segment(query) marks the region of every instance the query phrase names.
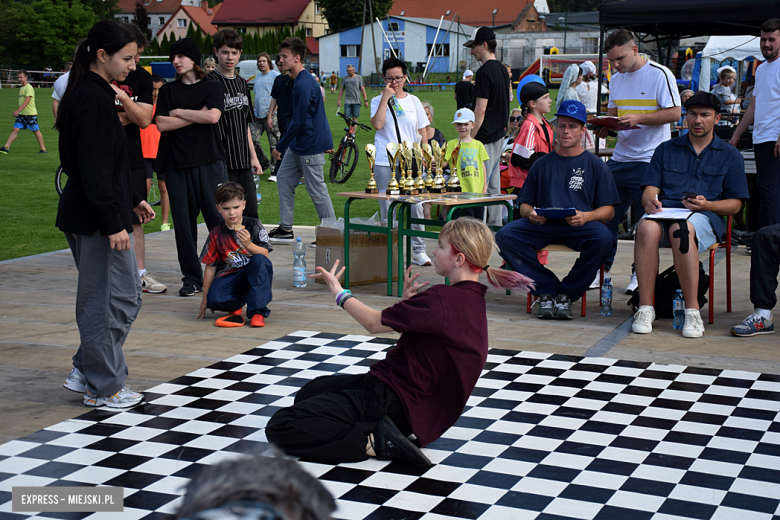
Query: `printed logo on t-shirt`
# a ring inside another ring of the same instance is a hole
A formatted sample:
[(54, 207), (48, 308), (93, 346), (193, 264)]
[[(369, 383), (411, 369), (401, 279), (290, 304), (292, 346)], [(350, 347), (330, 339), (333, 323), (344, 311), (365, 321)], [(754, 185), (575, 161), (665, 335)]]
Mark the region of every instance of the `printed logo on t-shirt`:
[[(114, 80), (110, 83), (114, 86), (125, 92), (132, 101), (137, 101), (137, 96), (133, 97), (133, 90), (131, 86), (127, 85), (121, 85)], [(122, 102), (118, 99), (115, 98), (115, 105), (118, 112), (125, 112)]]
[(225, 262), (230, 268), (237, 269), (249, 264), (251, 256), (248, 256), (249, 254), (243, 245), (238, 250), (229, 252), (225, 258)]
[(225, 93), (225, 110), (229, 110), (249, 105), (248, 98), (245, 93), (239, 93), (234, 96), (231, 96), (227, 93)]
[(583, 183), (584, 182), (583, 177), (583, 172), (582, 168), (578, 168), (574, 170), (569, 182), (569, 188), (574, 191), (578, 191), (582, 189)]
[(479, 150), (476, 148), (465, 148), (460, 150), (460, 176), (465, 177), (478, 176), (479, 166), (477, 156)]

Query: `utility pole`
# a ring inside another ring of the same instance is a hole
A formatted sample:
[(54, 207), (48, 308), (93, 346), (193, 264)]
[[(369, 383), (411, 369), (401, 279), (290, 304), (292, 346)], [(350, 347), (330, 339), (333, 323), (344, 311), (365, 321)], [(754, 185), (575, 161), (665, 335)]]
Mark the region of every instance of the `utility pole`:
[(364, 0), (363, 13), (361, 29), (360, 49), (358, 59), (358, 75), (362, 75), (362, 61), (364, 42), (364, 31), (366, 11), (366, 2), (369, 0)]
[(374, 56), (374, 62), (375, 72), (379, 72), (380, 69), (379, 64), (379, 59), (376, 52), (376, 41), (374, 31), (374, 20), (372, 4), (372, 0), (367, 0), (368, 4), (370, 17), (371, 21), (371, 34)]

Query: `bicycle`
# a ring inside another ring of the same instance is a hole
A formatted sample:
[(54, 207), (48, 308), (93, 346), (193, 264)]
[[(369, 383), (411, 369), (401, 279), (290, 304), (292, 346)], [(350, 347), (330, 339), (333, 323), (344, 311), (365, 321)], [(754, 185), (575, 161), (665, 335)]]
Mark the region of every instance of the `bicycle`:
[[(152, 183), (146, 198), (147, 202), (152, 206), (156, 206), (160, 205), (161, 197), (156, 177), (152, 181)], [(55, 188), (59, 196), (61, 196), (67, 182), (68, 177), (60, 164), (55, 172)]]
[(337, 150), (332, 153), (330, 172), (329, 176), (332, 183), (337, 183), (341, 184), (346, 182), (354, 171), (359, 156), (355, 138), (358, 128), (370, 131), (372, 128), (346, 117), (343, 113), (337, 112), (337, 115), (344, 119), (350, 127), (344, 129), (346, 133), (342, 139)]

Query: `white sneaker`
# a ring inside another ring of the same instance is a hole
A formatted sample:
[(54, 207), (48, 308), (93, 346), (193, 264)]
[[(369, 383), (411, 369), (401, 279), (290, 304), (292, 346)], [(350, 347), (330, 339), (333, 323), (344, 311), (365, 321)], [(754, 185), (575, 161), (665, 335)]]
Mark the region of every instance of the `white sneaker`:
[(269, 182), (277, 182), (277, 177), (274, 175), (269, 175), (268, 179), (266, 180)]
[(141, 278), (143, 292), (147, 292), (155, 294), (163, 293), (167, 291), (167, 286), (155, 280), (149, 272), (146, 272)]
[(695, 338), (702, 337), (705, 330), (704, 327), (699, 310), (693, 309), (685, 309), (684, 320), (684, 325), (682, 331), (683, 337), (690, 338)]
[(597, 271), (596, 275), (594, 279), (590, 285), (588, 289), (596, 289), (600, 287), (600, 271)]
[(412, 263), (421, 266), (429, 266), (433, 264), (430, 259), (424, 251), (420, 253), (414, 253), (412, 259)]
[(77, 368), (73, 368), (69, 374), (63, 386), (65, 388), (74, 392), (83, 393), (87, 392), (86, 380), (84, 375)]
[(632, 332), (640, 334), (652, 333), (652, 323), (655, 318), (655, 312), (653, 306), (646, 305), (640, 306), (639, 310), (635, 313), (632, 328)]
[(626, 294), (631, 294), (636, 288), (637, 290), (638, 285), (636, 273), (635, 271), (632, 271), (630, 281), (626, 288), (625, 293)]
[(144, 395), (130, 390), (126, 385), (120, 391), (113, 395), (109, 396), (97, 396), (93, 394), (88, 390), (85, 392), (83, 400), (84, 405), (94, 407), (106, 406), (110, 408), (122, 409), (136, 406), (144, 401)]

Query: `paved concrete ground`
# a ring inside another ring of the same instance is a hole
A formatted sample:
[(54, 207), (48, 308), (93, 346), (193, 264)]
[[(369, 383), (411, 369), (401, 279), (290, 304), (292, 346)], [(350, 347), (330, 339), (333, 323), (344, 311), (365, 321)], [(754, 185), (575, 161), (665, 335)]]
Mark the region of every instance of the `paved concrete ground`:
[[(748, 290), (749, 259), (741, 247), (733, 253), (734, 314), (725, 313), (725, 261), (716, 266), (716, 302), (715, 325), (708, 325), (704, 339), (684, 339), (671, 326), (671, 320), (656, 320), (653, 335), (630, 335), (631, 312), (622, 293), (629, 276), (633, 252), (632, 242), (621, 242), (613, 275), (615, 286), (614, 314), (607, 319), (599, 315), (597, 291), (589, 291), (588, 316), (582, 319), (577, 312), (571, 322), (542, 322), (525, 312), (525, 298), (497, 292), (487, 293), (491, 347), (582, 355), (599, 355), (605, 357), (775, 373), (780, 373), (780, 334), (741, 339), (730, 337), (727, 331), (751, 311)], [(124, 346), (130, 370), (129, 383), (133, 389), (143, 390), (299, 329), (345, 333), (365, 333), (345, 312), (338, 310), (325, 286), (313, 283), (302, 289), (292, 287), (292, 245), (279, 245), (271, 255), (275, 268), (273, 311), (265, 328), (214, 328), (213, 319), (195, 320), (201, 296), (179, 298), (180, 276), (177, 264), (173, 231), (147, 235), (147, 268), (170, 289), (165, 295), (144, 295), (144, 304)], [(77, 273), (69, 250), (3, 262), (0, 274), (0, 418), (0, 444), (84, 413), (81, 396), (61, 388), (79, 341), (74, 312)], [(385, 295), (386, 284), (353, 287), (353, 293), (373, 308), (383, 308), (398, 301)], [(551, 253), (551, 266), (557, 273), (565, 273), (576, 258), (573, 253)], [(419, 268), (422, 280), (443, 283), (431, 267)], [(294, 232), (308, 243), (314, 239), (314, 227), (299, 227)], [(661, 252), (661, 269), (672, 263), (669, 249)], [(309, 269), (313, 269), (314, 249), (309, 248)], [(201, 242), (205, 239), (206, 226), (200, 226)], [(497, 254), (490, 265), (500, 264)], [(429, 254), (434, 244), (429, 241)]]

